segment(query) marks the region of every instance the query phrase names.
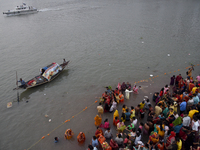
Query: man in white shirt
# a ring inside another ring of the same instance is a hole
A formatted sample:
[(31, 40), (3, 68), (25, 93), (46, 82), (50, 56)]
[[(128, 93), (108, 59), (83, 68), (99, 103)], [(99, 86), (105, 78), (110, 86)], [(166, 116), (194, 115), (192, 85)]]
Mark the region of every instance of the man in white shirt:
[(131, 120), (135, 127), (137, 124), (137, 120), (134, 116), (132, 119), (133, 120)]
[(110, 128), (109, 128), (105, 131), (104, 136), (106, 139), (111, 139), (112, 135)]
[(188, 113), (184, 113), (183, 122), (184, 123), (182, 123), (184, 127), (189, 127), (191, 120), (191, 118), (186, 114)]
[(192, 130), (196, 131), (197, 132), (198, 132), (199, 122), (198, 124), (198, 120), (195, 116), (193, 119), (194, 123), (192, 127)]
[(137, 130), (136, 135), (136, 137), (134, 143), (136, 145), (139, 143), (137, 142), (141, 140), (141, 136), (139, 132)]

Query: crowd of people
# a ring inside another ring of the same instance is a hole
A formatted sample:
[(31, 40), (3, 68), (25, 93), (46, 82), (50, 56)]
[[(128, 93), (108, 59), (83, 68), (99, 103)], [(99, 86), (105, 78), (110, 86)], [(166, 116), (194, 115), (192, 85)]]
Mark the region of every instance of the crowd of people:
[[(163, 87), (162, 86), (160, 91), (153, 94), (151, 103), (148, 97), (136, 106), (127, 106), (125, 102), (129, 97), (129, 93), (138, 94), (140, 87), (135, 85), (132, 87), (129, 82), (120, 84), (113, 90), (112, 87), (108, 86), (100, 99), (99, 105), (97, 107), (98, 114), (94, 117), (94, 124), (97, 128), (91, 141), (88, 146), (88, 150), (95, 150), (99, 149), (110, 150), (165, 150), (200, 150), (199, 138), (200, 132), (199, 133), (200, 125), (200, 100), (199, 102), (200, 94), (200, 75), (193, 79), (192, 74), (193, 68), (189, 68), (186, 79), (181, 76), (181, 74), (172, 76), (171, 79), (170, 84)], [(102, 115), (106, 116), (106, 113), (113, 113), (113, 119), (111, 120), (106, 119), (102, 122)], [(113, 130), (117, 131), (117, 135), (113, 135)], [(67, 135), (65, 132), (66, 139), (68, 139)], [(124, 103), (121, 105), (118, 103)]]

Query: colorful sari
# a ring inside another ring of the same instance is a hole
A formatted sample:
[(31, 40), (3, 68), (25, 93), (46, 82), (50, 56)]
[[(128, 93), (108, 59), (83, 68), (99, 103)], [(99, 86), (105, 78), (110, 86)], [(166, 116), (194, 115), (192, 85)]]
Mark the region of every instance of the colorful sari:
[(118, 110), (115, 110), (114, 114), (113, 115), (113, 120), (114, 122), (116, 116), (117, 117), (119, 118), (119, 115)]
[(95, 133), (95, 135), (98, 139), (100, 136), (100, 135), (104, 135), (103, 132), (103, 130), (99, 128), (98, 128)]
[(117, 130), (123, 132), (126, 127), (127, 126), (123, 123), (125, 122), (119, 122), (117, 125)]
[(172, 141), (176, 141), (175, 140), (176, 133), (174, 131), (171, 131), (170, 135), (167, 139), (166, 146), (166, 148), (174, 142)]
[(104, 123), (104, 128), (107, 129), (110, 127), (109, 122), (108, 121)]
[(155, 144), (158, 142), (159, 142), (159, 136), (155, 131), (153, 134), (149, 136), (149, 141), (152, 141), (154, 145)]
[(77, 141), (81, 144), (84, 143), (86, 138), (85, 139), (85, 134), (82, 132), (80, 132), (77, 137)]
[(74, 134), (72, 130), (71, 129), (67, 129), (65, 132), (64, 138), (67, 139), (71, 139)]
[(99, 126), (101, 123), (102, 122), (102, 118), (100, 117), (98, 116), (100, 115), (96, 115), (95, 119), (94, 117), (95, 122), (95, 126)]

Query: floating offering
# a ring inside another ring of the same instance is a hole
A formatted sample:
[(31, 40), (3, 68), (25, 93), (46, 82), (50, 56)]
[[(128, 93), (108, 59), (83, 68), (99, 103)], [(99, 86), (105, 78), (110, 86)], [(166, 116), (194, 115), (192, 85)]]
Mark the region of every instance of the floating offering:
[(7, 103), (7, 108), (13, 107), (12, 106), (12, 102), (8, 102), (10, 103)]

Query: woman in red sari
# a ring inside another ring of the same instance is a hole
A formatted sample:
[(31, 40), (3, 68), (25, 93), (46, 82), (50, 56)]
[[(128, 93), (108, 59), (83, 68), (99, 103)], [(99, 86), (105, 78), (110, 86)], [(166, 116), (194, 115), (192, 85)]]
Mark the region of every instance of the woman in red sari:
[(159, 95), (161, 98), (164, 94), (164, 89), (163, 87), (160, 91)]
[(166, 146), (166, 148), (174, 142), (172, 141), (176, 141), (175, 140), (176, 133), (174, 131), (171, 131), (170, 135), (167, 139)]
[(179, 88), (182, 88), (183, 84), (184, 86), (184, 81), (182, 77), (179, 81), (178, 86), (179, 84)]
[(104, 135), (103, 130), (101, 128), (97, 127), (97, 129), (95, 133), (95, 135), (98, 139), (100, 135)]

